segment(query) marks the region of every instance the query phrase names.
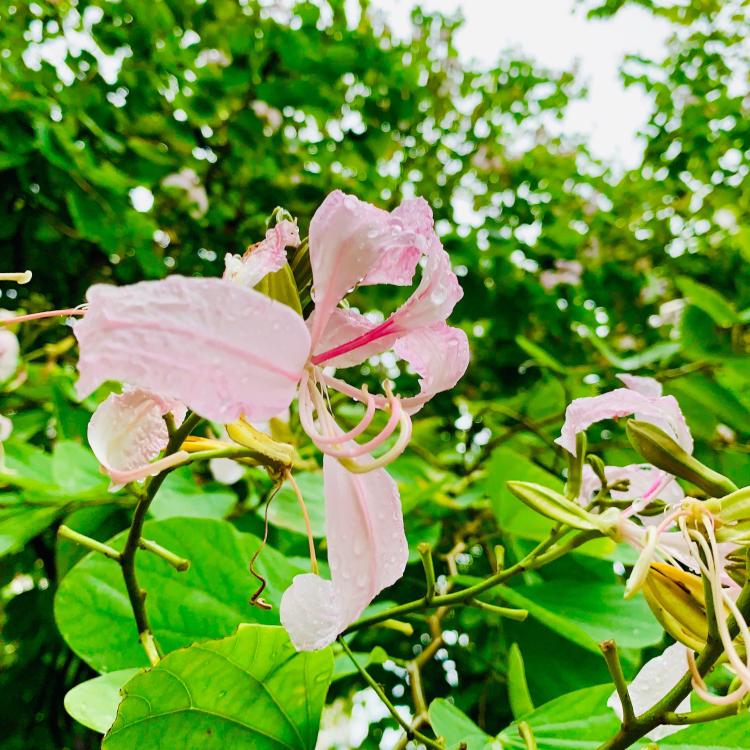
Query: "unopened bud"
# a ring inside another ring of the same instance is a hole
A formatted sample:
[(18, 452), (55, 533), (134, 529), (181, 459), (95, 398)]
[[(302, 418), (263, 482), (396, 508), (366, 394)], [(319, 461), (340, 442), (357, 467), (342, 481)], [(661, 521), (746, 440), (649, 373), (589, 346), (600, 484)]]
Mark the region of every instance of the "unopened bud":
[(721, 497), (738, 489), (731, 480), (706, 466), (689, 454), (674, 440), (663, 431), (654, 425), (643, 421), (629, 420), (627, 424), (627, 433), (631, 443), (637, 452), (651, 464), (675, 476), (688, 480), (711, 496)]
[(583, 507), (551, 489), (538, 484), (516, 481), (508, 481), (507, 485), (511, 492), (523, 502), (537, 512), (551, 519), (577, 529), (588, 531), (598, 530), (605, 535), (612, 534), (617, 524), (619, 514), (615, 509), (614, 514), (607, 513), (599, 515), (588, 512)]
[(586, 461), (592, 469), (597, 477), (601, 481), (602, 486), (606, 486), (607, 480), (605, 470), (605, 465), (601, 458), (593, 454), (588, 454), (586, 457)]
[(700, 577), (686, 572), (676, 567), (662, 563), (653, 563), (643, 584), (644, 595), (650, 608), (666, 632), (688, 647), (696, 651), (702, 650), (707, 640), (708, 630), (703, 583)]

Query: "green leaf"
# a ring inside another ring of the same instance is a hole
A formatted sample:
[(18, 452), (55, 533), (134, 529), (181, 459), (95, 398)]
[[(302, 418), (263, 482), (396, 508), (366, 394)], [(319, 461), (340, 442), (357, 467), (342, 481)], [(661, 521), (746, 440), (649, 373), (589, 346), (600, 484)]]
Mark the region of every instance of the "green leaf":
[(659, 742), (660, 747), (676, 750), (736, 750), (745, 746), (750, 735), (750, 717), (746, 712), (737, 716), (731, 717), (705, 724), (692, 725)]
[(738, 322), (738, 317), (735, 309), (720, 292), (713, 288), (700, 283), (686, 276), (681, 276), (676, 279), (676, 285), (685, 297), (694, 305), (710, 316), (717, 325), (727, 329)]
[(453, 704), (445, 699), (439, 698), (431, 702), (428, 712), (430, 724), (437, 735), (443, 737), (449, 750), (457, 750), (463, 742), (466, 746), (466, 750), (490, 750), (493, 746), (493, 738), (482, 730), (468, 717)]
[[(301, 472), (294, 476), (304, 499), (310, 519), (313, 536), (318, 538), (325, 536), (325, 503), (323, 489), (323, 477), (322, 472)], [(271, 525), (293, 531), (306, 536), (306, 529), (304, 520), (297, 497), (289, 482), (286, 482), (273, 499), (268, 509), (268, 518)], [(261, 508), (257, 512), (262, 515), (265, 509)]]
[(210, 518), (223, 519), (235, 504), (237, 499), (233, 491), (223, 486), (214, 484), (197, 484), (190, 467), (183, 467), (169, 474), (159, 491), (150, 509), (151, 515), (159, 520), (177, 517)]
[(542, 367), (546, 367), (560, 374), (567, 375), (567, 370), (558, 360), (537, 344), (522, 335), (518, 335), (515, 340), (519, 347)]
[[(348, 655), (342, 651), (335, 656), (333, 674), (332, 680), (335, 681), (357, 673), (357, 669)], [(353, 652), (358, 664), (362, 667), (367, 667), (374, 664), (382, 664), (389, 658), (387, 653), (382, 647), (376, 646), (370, 653), (361, 653)]]
[(100, 471), (99, 464), (91, 451), (78, 443), (71, 441), (60, 441), (55, 446), (52, 458), (52, 473), (56, 483), (62, 491), (73, 494), (86, 493), (97, 489), (106, 495), (109, 482), (108, 478)]
[(115, 723), (103, 741), (102, 750), (155, 750), (166, 747), (212, 750), (280, 750), (314, 750), (321, 714), (331, 677), (333, 662), (330, 648), (315, 652), (296, 652), (283, 628), (242, 624), (235, 634), (224, 639), (197, 644), (168, 655), (152, 669), (136, 676), (123, 688), (124, 695)]
[[(43, 531), (55, 521), (59, 515), (63, 512), (61, 508), (51, 507), (43, 507), (35, 508), (23, 503), (22, 499), (18, 498), (17, 506), (0, 509), (0, 556), (2, 556), (16, 552), (23, 548), (25, 544)], [(9, 494), (2, 494), (2, 501), (7, 504), (13, 496)]]
[(622, 585), (595, 582), (556, 580), (540, 584), (513, 588), (504, 586), (495, 589), (502, 600), (510, 605), (528, 610), (530, 615), (562, 636), (595, 653), (599, 653), (598, 643), (607, 639), (615, 639), (620, 647), (638, 649), (658, 643), (664, 635), (662, 629), (651, 613), (643, 597), (624, 600)]
[(77, 721), (87, 727), (102, 734), (106, 733), (115, 721), (118, 706), (121, 700), (120, 690), (140, 669), (126, 669), (105, 674), (86, 681), (74, 687), (65, 695), (64, 704), (66, 711)]
[(518, 644), (514, 643), (509, 649), (507, 678), (509, 699), (513, 715), (517, 720), (523, 717), (534, 710), (534, 706), (527, 684), (523, 658)]
[[(615, 734), (619, 728), (619, 721), (613, 711), (605, 705), (614, 688), (609, 685), (602, 685), (569, 693), (546, 704), (523, 718), (531, 727), (538, 744), (538, 750), (594, 750), (609, 737)], [(501, 732), (499, 736), (504, 748), (527, 748), (517, 729), (517, 725), (513, 724)]]
[[(258, 587), (258, 582), (249, 572), (247, 564), (260, 545), (260, 540), (250, 534), (239, 534), (229, 522), (207, 519), (176, 518), (145, 523), (144, 536), (189, 559), (192, 564), (187, 572), (177, 572), (162, 559), (141, 549), (136, 557), (139, 583), (147, 592), (147, 606), (155, 636), (166, 653), (201, 639), (222, 637), (232, 632), (240, 622), (278, 623), (278, 607), (281, 596), (295, 575), (304, 571), (267, 545), (256, 562), (256, 568), (268, 581), (264, 596), (274, 607), (270, 611), (249, 605), (250, 596)], [(147, 661), (138, 641), (132, 612), (118, 564), (91, 552), (64, 577), (55, 595), (55, 616), (60, 632), (73, 650), (98, 671), (107, 672), (134, 666), (147, 666)], [(125, 536), (125, 531), (108, 542), (117, 549), (122, 549)]]
[(500, 447), (493, 452), (489, 463), (488, 474), (485, 484), (486, 491), (491, 500), (492, 507), (500, 529), (505, 533), (510, 533), (525, 538), (539, 540), (546, 537), (553, 525), (553, 522), (530, 509), (510, 492), (506, 485), (509, 480), (532, 482), (546, 486), (559, 492), (563, 492), (563, 484), (557, 477), (540, 467), (518, 452), (507, 447)]

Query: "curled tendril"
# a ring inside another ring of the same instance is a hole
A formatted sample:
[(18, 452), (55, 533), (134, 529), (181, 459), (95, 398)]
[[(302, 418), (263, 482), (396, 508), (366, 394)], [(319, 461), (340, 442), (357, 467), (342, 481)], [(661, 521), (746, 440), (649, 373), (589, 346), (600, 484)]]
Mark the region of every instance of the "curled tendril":
[(266, 610), (272, 609), (272, 605), (262, 598), (262, 594), (267, 585), (267, 580), (254, 568), (257, 559), (266, 545), (267, 541), (269, 525), (268, 514), (271, 502), (282, 486), (284, 480), (280, 480), (269, 495), (266, 501), (264, 513), (264, 535), (261, 544), (252, 557), (249, 564), (249, 572), (261, 583), (252, 595), (249, 602), (253, 606)]

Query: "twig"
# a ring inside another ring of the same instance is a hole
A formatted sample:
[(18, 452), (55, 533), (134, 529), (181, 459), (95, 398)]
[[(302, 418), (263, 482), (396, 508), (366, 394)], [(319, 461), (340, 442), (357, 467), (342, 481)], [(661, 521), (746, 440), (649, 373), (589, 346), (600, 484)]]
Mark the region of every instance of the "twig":
[(521, 721), (518, 725), (519, 732), (525, 744), (526, 750), (539, 750), (532, 730), (529, 724), (525, 721)]
[(635, 713), (629, 693), (628, 686), (623, 673), (618, 653), (616, 644), (614, 640), (607, 640), (599, 644), (603, 654), (614, 685), (621, 703), (623, 714), (622, 724), (623, 728), (629, 728), (635, 719)]
[(445, 750), (443, 745), (427, 737), (413, 728), (411, 724), (402, 717), (398, 712), (396, 708), (387, 697), (382, 688), (371, 676), (364, 667), (360, 665), (343, 638), (339, 636), (338, 641), (350, 659), (361, 676), (379, 697), (393, 717), (406, 733), (409, 738), (415, 739), (428, 747), (437, 750)]
[(109, 546), (76, 531), (65, 525), (61, 525), (58, 530), (58, 536), (65, 538), (88, 549), (99, 553), (113, 560), (120, 562), (121, 556), (120, 552)]
[(163, 559), (178, 571), (183, 572), (188, 570), (190, 566), (190, 561), (177, 555), (154, 541), (143, 538), (139, 539), (139, 547), (150, 552)]

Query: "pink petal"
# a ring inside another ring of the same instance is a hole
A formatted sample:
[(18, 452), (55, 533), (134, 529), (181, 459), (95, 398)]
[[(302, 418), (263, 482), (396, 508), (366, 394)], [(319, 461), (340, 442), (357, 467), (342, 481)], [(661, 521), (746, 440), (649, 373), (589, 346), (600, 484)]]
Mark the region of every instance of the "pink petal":
[(399, 492), (395, 482), (383, 468), (362, 474), (351, 473), (332, 457), (324, 456), (324, 487), (326, 503), (326, 529), (329, 561), (333, 581), (341, 600), (342, 615), (347, 625), (355, 619), (380, 591), (396, 582), (403, 574), (408, 556)]
[(284, 410), (292, 400), (309, 351), (309, 335), (303, 320), (287, 306), (225, 280), (174, 276), (161, 281), (148, 281), (122, 287), (95, 284), (87, 294), (89, 306), (83, 319), (73, 325), (80, 346), (78, 396), (83, 398), (108, 379), (125, 382), (175, 398), (204, 417), (219, 422), (231, 422), (243, 415), (252, 420), (265, 420)]
[(333, 582), (310, 573), (296, 576), (291, 585), (283, 594), (280, 606), (280, 619), (296, 649), (300, 651), (309, 651), (321, 649), (333, 642), (346, 626), (343, 622), (339, 601)]
[(663, 390), (662, 384), (654, 378), (624, 374), (618, 374), (616, 377), (628, 388), (650, 397), (658, 397), (662, 396)]
[(430, 228), (430, 237), (425, 237), (428, 206), (423, 200), (411, 201), (390, 213), (338, 191), (333, 191), (324, 201), (314, 215), (310, 225), (310, 259), (313, 277), (313, 299), (315, 303), (315, 312), (312, 321), (312, 338), (314, 347), (322, 334), (333, 311), (347, 292), (360, 283), (380, 283), (409, 284), (419, 257), (436, 238)]
[[(463, 292), (453, 271), (447, 254), (436, 240), (430, 249), (420, 283), (408, 300), (387, 319), (374, 327), (368, 328), (354, 338), (327, 349), (319, 344), (315, 345), (315, 355), (312, 359), (313, 364), (327, 364), (333, 361), (345, 361), (351, 364), (360, 362), (373, 353), (389, 349), (397, 338), (417, 329), (445, 321), (458, 300), (463, 296)], [(330, 340), (340, 341), (345, 337), (335, 332), (325, 331)], [(317, 308), (312, 328), (316, 328)], [(349, 355), (346, 360), (342, 360), (343, 355)], [(324, 332), (322, 328), (317, 338)]]
[(233, 281), (245, 287), (252, 288), (256, 286), (260, 280), (269, 273), (279, 270), (287, 262), (286, 247), (296, 247), (300, 244), (299, 230), (295, 222), (283, 220), (274, 227), (268, 230), (264, 240), (252, 246), (242, 255), (225, 254), (225, 271), (223, 278)]
[(565, 420), (560, 436), (554, 441), (575, 456), (576, 446), (576, 435), (594, 423), (607, 419), (614, 419), (635, 414), (636, 418), (656, 425), (664, 430), (686, 450), (692, 453), (693, 443), (691, 435), (677, 402), (672, 396), (648, 397), (627, 388), (620, 388), (597, 396), (576, 399), (566, 409)]
[(391, 228), (396, 229), (400, 221), (403, 227), (408, 227), (414, 234), (413, 238), (406, 232), (394, 236), (394, 244), (385, 248), (383, 253), (360, 283), (364, 285), (378, 284), (409, 285), (413, 278), (417, 263), (423, 252), (433, 241), (435, 237), (433, 215), (429, 204), (422, 198), (406, 199), (391, 214)]
[(380, 591), (396, 582), (403, 575), (408, 555), (399, 495), (395, 482), (383, 468), (363, 474), (354, 474), (345, 469), (335, 458), (324, 456), (324, 487), (326, 502), (326, 526), (329, 563), (333, 580), (328, 581), (311, 574), (296, 577), (291, 587), (284, 593), (281, 604), (281, 620), (297, 650), (314, 650), (328, 645), (360, 615)]
[[(380, 324), (371, 322), (366, 316), (353, 309), (338, 308), (333, 311), (316, 347), (316, 353), (327, 352), (340, 347), (346, 349), (347, 342), (358, 340), (364, 340), (370, 332), (377, 328)], [(369, 343), (365, 343), (340, 355), (325, 360), (325, 366), (340, 368), (356, 366), (370, 357), (391, 349), (398, 337), (397, 332), (381, 337), (375, 337)]]
[[(629, 465), (622, 467), (609, 466), (605, 467), (605, 477), (610, 484), (620, 480), (628, 480), (630, 484), (627, 491), (611, 491), (612, 498), (616, 500), (636, 500), (642, 497), (659, 481), (665, 476), (664, 472), (649, 464), (643, 463)], [(596, 494), (601, 488), (601, 482), (589, 464), (585, 464), (583, 468), (582, 483), (579, 501), (584, 505), (588, 505)], [(656, 494), (661, 499), (669, 505), (677, 505), (685, 498), (684, 492), (676, 481), (672, 481)]]
[(99, 462), (112, 480), (114, 489), (128, 482), (140, 480), (167, 467), (164, 462), (150, 463), (167, 445), (168, 433), (163, 417), (168, 412), (176, 413), (176, 421), (181, 423), (185, 413), (184, 406), (138, 388), (127, 388), (120, 394), (110, 394), (96, 409), (89, 422), (87, 434), (90, 445)]
[(420, 394), (414, 397), (402, 399), (402, 404), (409, 414), (416, 412), (435, 394), (453, 388), (466, 371), (470, 357), (467, 335), (461, 329), (450, 327), (441, 321), (433, 325), (415, 330), (397, 340), (394, 349), (397, 355), (408, 362), (420, 377)]
[(19, 355), (20, 349), (18, 340), (15, 334), (6, 328), (0, 327), (0, 383), (6, 381), (15, 373), (19, 363)]
[[(658, 656), (646, 662), (629, 686), (629, 691), (635, 714), (639, 715), (651, 708), (677, 684), (687, 670), (687, 648), (679, 643), (675, 643)], [(685, 728), (682, 726), (670, 726), (662, 725), (649, 732), (648, 737), (656, 741)], [(608, 706), (613, 709), (620, 719), (622, 718), (622, 705), (615, 691), (608, 701)], [(675, 711), (680, 713), (690, 711), (690, 695), (677, 706)]]

